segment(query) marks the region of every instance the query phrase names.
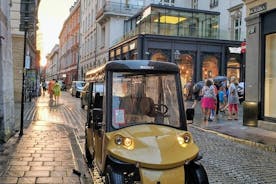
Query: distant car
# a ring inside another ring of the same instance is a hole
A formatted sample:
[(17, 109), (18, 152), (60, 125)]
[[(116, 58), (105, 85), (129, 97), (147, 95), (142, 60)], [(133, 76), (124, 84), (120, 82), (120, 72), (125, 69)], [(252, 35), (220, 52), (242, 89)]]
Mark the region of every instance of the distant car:
[[(88, 103), (89, 98), (88, 93), (89, 95), (89, 83), (86, 83), (83, 89), (80, 94), (81, 104), (81, 108), (83, 108), (88, 105), (89, 101)], [(95, 83), (94, 86), (95, 89), (93, 91), (97, 90), (99, 92), (102, 94), (103, 94), (103, 88), (104, 88), (102, 84)]]
[(58, 81), (59, 85), (61, 86), (61, 90), (64, 91), (66, 90), (66, 86), (64, 82), (65, 81), (59, 80)]
[(76, 96), (77, 98), (80, 97), (80, 94), (84, 87), (86, 83), (83, 81), (72, 81), (71, 90), (72, 88), (71, 94), (72, 96)]

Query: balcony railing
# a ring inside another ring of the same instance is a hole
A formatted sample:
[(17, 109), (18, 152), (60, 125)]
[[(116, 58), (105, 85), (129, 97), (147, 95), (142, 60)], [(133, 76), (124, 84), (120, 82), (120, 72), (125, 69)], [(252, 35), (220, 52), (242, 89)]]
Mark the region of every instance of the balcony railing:
[(140, 6), (131, 4), (119, 3), (109, 1), (105, 1), (105, 2), (102, 8), (100, 8), (96, 15), (96, 20), (100, 19), (100, 18), (106, 14), (113, 15), (118, 15), (131, 16), (135, 14), (143, 8), (145, 6)]

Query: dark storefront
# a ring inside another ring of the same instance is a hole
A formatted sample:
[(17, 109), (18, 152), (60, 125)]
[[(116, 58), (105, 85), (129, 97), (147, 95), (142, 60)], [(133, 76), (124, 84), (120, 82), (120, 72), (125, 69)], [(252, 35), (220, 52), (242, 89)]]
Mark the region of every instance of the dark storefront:
[(167, 62), (174, 62), (178, 64), (180, 69), (183, 87), (189, 81), (195, 82), (220, 75), (224, 75), (229, 77), (236, 76), (241, 82), (243, 79), (242, 59), (241, 54), (235, 53), (230, 53), (229, 47), (240, 47), (240, 42), (234, 41), (218, 40), (212, 39), (192, 38), (168, 36), (156, 35), (142, 35), (140, 34), (113, 47), (109, 51), (109, 60), (126, 59), (146, 59), (157, 60)]

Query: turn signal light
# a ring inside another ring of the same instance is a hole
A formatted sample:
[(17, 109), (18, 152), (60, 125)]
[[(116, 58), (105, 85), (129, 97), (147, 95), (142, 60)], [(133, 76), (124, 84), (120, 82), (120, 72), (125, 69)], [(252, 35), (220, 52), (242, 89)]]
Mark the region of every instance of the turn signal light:
[(185, 134), (177, 136), (177, 139), (180, 145), (184, 147), (186, 147), (192, 140), (192, 138), (190, 134), (186, 133)]
[(130, 150), (134, 149), (134, 143), (132, 139), (127, 137), (124, 137), (120, 135), (116, 135), (115, 138), (115, 142), (117, 145), (121, 145), (125, 147), (125, 148)]

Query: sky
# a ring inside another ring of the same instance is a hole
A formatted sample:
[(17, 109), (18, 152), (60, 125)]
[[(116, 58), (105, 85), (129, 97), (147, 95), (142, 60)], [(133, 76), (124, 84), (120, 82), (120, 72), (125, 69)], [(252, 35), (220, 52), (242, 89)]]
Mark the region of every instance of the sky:
[(54, 45), (59, 43), (59, 41), (58, 37), (62, 28), (64, 22), (69, 15), (70, 13), (69, 8), (73, 5), (75, 0), (41, 0), (40, 5), (39, 3), (38, 16), (39, 23), (38, 25), (39, 29), (37, 33), (37, 40), (38, 49), (40, 50), (41, 54), (41, 65), (45, 65), (46, 63), (46, 55), (51, 52), (51, 51), (54, 46)]

